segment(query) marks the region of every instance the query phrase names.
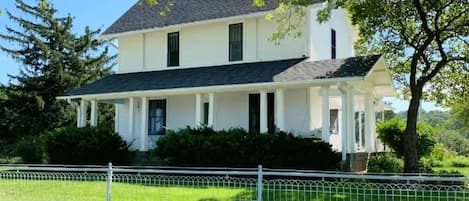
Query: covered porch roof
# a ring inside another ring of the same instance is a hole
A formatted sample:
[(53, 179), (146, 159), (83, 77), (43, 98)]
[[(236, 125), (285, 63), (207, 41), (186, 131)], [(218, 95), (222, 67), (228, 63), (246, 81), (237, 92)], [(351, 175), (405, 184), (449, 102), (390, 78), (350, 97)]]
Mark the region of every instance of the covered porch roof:
[(333, 84), (342, 81), (350, 81), (369, 80), (380, 96), (390, 96), (394, 94), (392, 79), (383, 60), (379, 55), (353, 57), (342, 59), (311, 61), (306, 58), (236, 64), (228, 65), (192, 68), (176, 69), (110, 75), (102, 79), (73, 90), (57, 98), (61, 99), (88, 98), (98, 98), (139, 95), (154, 92), (175, 92), (209, 90), (221, 90), (263, 87), (275, 87), (310, 84)]

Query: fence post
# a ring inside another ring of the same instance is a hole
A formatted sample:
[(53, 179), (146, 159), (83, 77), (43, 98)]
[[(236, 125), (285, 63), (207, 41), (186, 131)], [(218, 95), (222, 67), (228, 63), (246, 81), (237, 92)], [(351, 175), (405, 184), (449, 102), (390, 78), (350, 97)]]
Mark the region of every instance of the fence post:
[(112, 163), (110, 163), (108, 164), (107, 177), (107, 182), (106, 197), (106, 201), (111, 201), (112, 182), (113, 172)]
[(258, 166), (257, 183), (257, 201), (262, 201), (263, 184), (263, 174), (262, 165), (260, 165)]

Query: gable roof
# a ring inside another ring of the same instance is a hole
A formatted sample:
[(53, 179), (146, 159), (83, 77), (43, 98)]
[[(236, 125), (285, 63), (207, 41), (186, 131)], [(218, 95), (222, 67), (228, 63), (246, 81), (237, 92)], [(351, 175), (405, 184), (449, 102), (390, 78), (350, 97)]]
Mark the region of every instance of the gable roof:
[[(264, 7), (254, 7), (252, 4), (252, 0), (159, 0), (159, 4), (154, 6), (144, 6), (138, 3), (139, 1), (116, 21), (102, 34), (107, 35), (136, 31), (158, 28), (200, 21), (204, 21), (250, 14), (266, 11), (274, 10), (277, 6), (276, 0), (266, 0)], [(160, 15), (160, 11), (165, 11), (165, 6), (169, 5), (168, 2), (171, 2), (170, 11), (163, 16)], [(313, 3), (322, 2), (321, 0), (312, 0)]]
[(318, 79), (325, 79), (355, 77), (365, 77), (379, 59), (381, 55), (372, 55), (370, 56), (361, 56), (342, 59), (315, 61), (307, 61), (303, 58), (284, 60), (260, 62), (238, 64), (207, 67), (178, 69), (144, 72), (121, 74), (114, 74), (92, 83), (66, 93), (65, 96), (75, 96), (140, 91), (201, 87), (205, 87), (225, 85), (234, 85), (260, 83), (275, 83), (297, 81), (308, 81)]

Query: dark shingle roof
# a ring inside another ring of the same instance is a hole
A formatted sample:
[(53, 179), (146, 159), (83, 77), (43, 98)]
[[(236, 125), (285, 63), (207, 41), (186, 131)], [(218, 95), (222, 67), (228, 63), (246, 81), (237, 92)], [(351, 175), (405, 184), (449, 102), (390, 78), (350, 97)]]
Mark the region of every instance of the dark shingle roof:
[[(276, 0), (266, 0), (265, 6), (259, 8), (252, 5), (252, 0), (159, 0), (159, 4), (155, 6), (145, 6), (137, 3), (132, 7), (106, 30), (102, 35), (107, 35), (133, 31), (164, 27), (168, 26), (201, 21), (230, 17), (249, 14), (265, 11), (274, 10), (277, 6)], [(168, 5), (168, 1), (172, 3), (169, 11), (164, 16), (160, 15), (160, 11), (165, 11), (164, 7)], [(319, 0), (313, 0), (313, 2), (322, 2)]]
[(179, 69), (111, 75), (95, 82), (69, 92), (64, 96), (73, 96), (137, 91), (156, 90), (198, 87), (204, 87), (226, 85), (296, 81), (304, 81), (316, 79), (355, 77), (365, 76), (379, 59), (380, 55), (374, 55), (370, 56), (362, 56), (343, 59), (315, 61), (306, 61), (304, 58), (274, 61), (260, 62), (228, 65), (208, 67)]

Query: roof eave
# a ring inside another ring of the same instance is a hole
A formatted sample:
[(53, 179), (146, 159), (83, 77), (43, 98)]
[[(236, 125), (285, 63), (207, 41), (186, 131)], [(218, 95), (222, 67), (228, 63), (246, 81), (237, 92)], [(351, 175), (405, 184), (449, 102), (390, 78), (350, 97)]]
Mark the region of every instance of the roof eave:
[(221, 18), (206, 20), (192, 22), (172, 25), (163, 27), (157, 27), (153, 28), (130, 31), (128, 31), (119, 33), (115, 33), (107, 34), (105, 33), (98, 38), (102, 40), (107, 40), (119, 37), (136, 34), (141, 34), (149, 32), (166, 30), (169, 29), (173, 29), (192, 26), (207, 24), (215, 23), (219, 22), (249, 18), (261, 17), (273, 12), (275, 10), (270, 10), (268, 11), (262, 11), (244, 15), (240, 15), (236, 16)]
[(169, 95), (196, 94), (195, 93), (210, 92), (249, 91), (250, 89), (263, 88), (290, 87), (295, 87), (305, 85), (321, 85), (328, 84), (335, 85), (339, 82), (354, 81), (360, 80), (364, 80), (366, 78), (363, 76), (356, 76), (352, 77), (333, 78), (323, 79), (315, 79), (298, 81), (276, 82), (255, 83), (245, 84), (218, 85), (216, 86), (195, 87), (170, 89), (152, 90), (127, 91), (125, 92), (103, 93), (99, 94), (86, 94), (80, 95), (60, 96), (56, 98), (60, 100), (81, 99), (104, 99), (121, 98), (125, 98), (139, 96), (144, 96), (148, 94)]

